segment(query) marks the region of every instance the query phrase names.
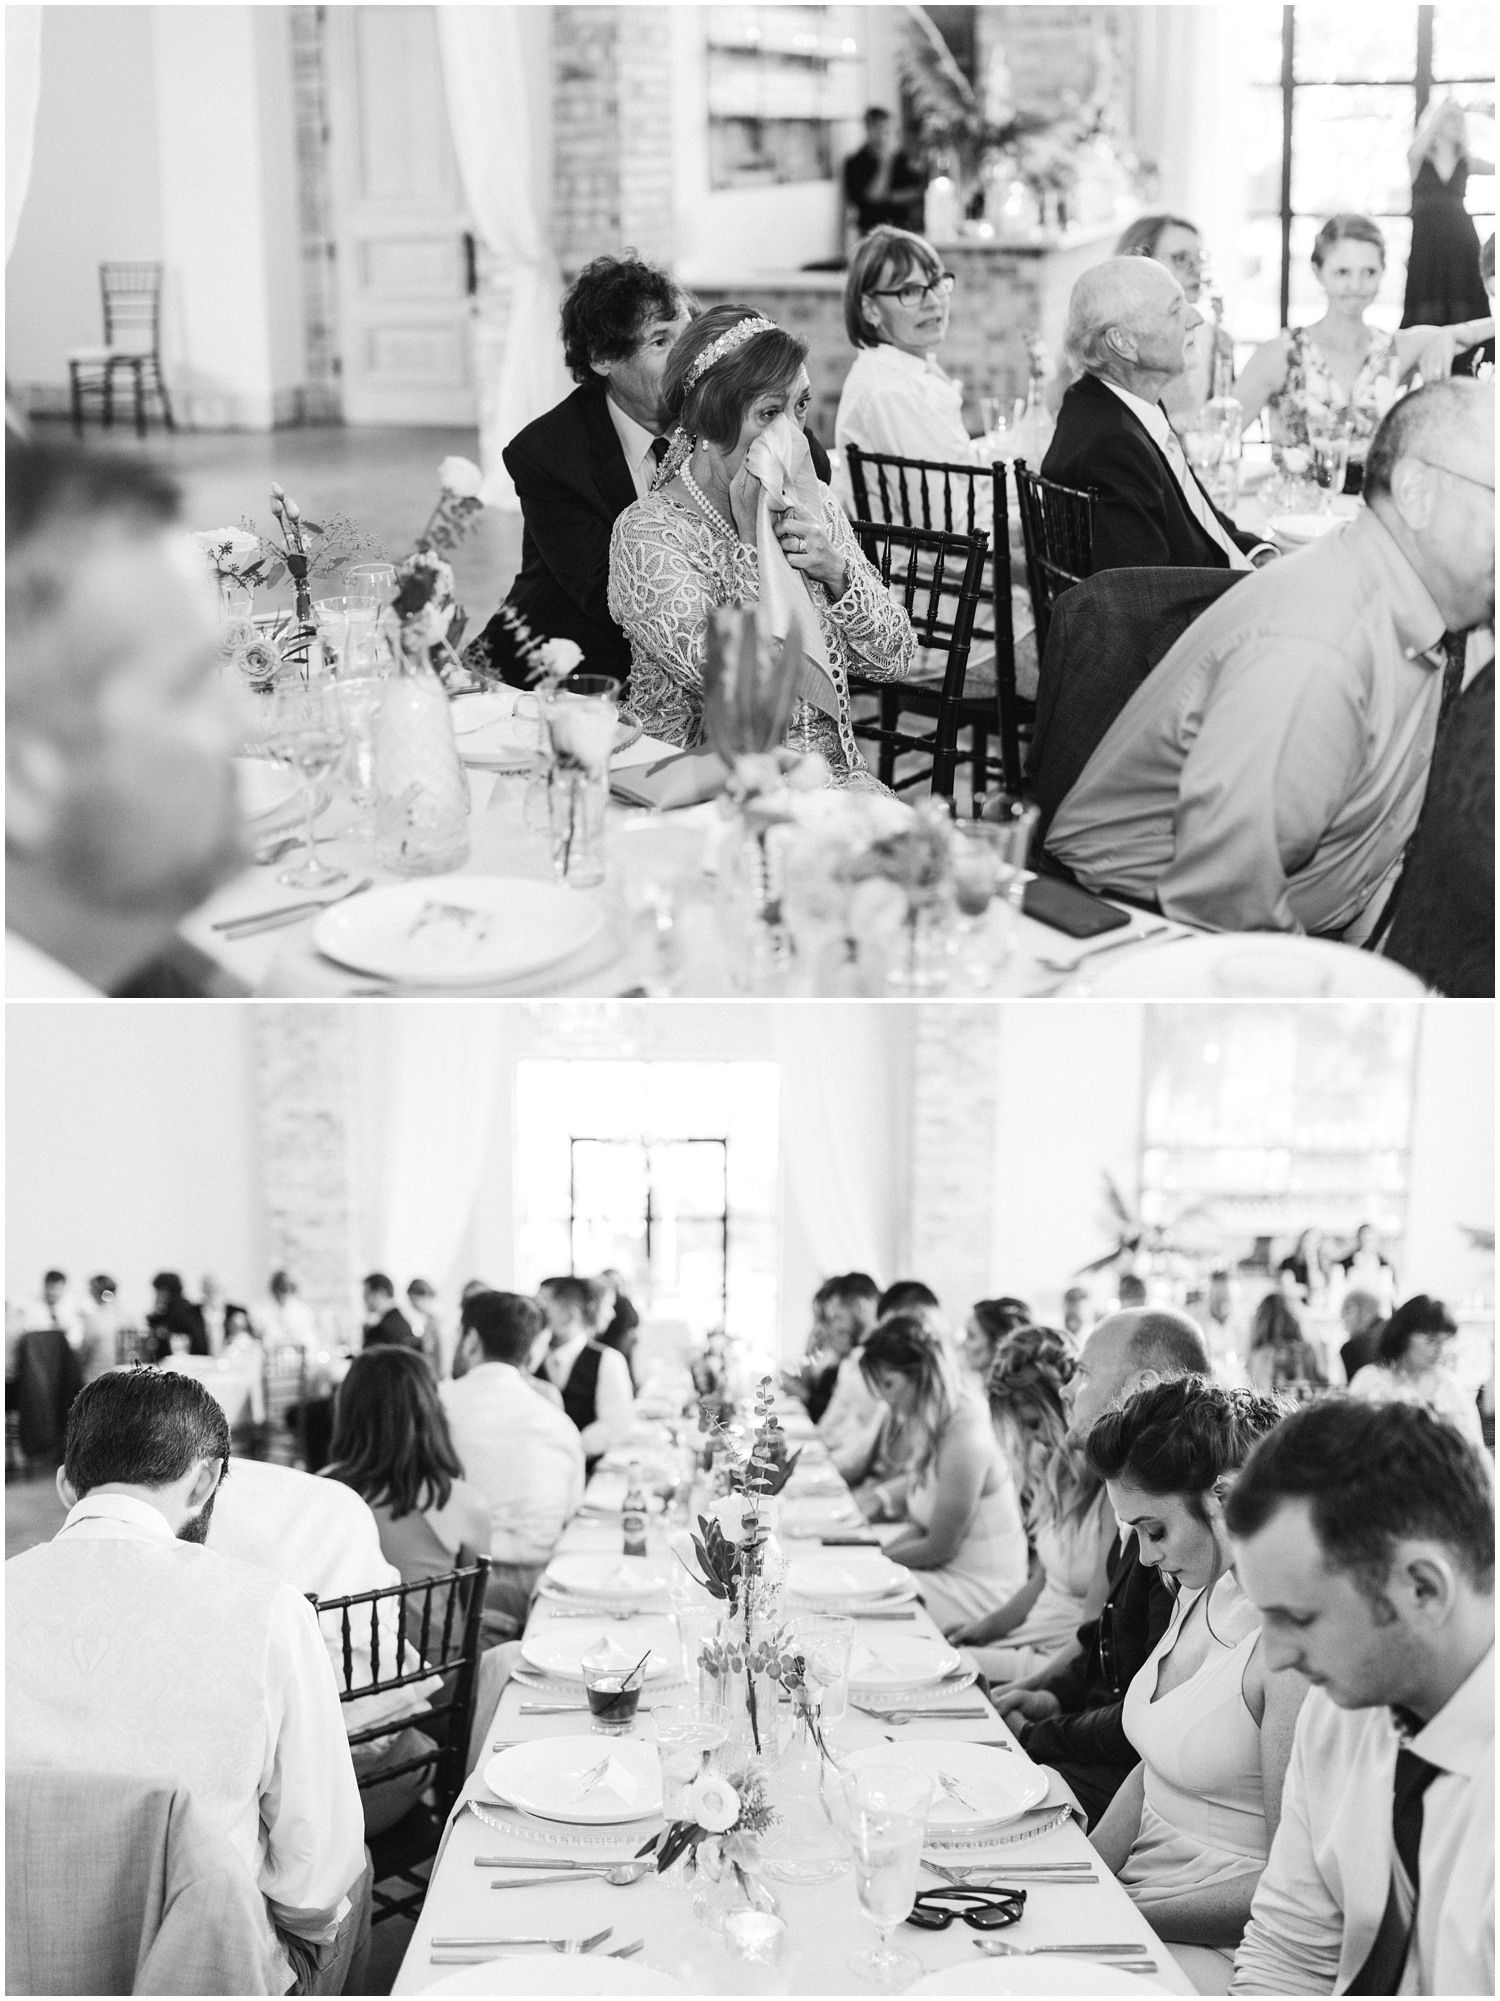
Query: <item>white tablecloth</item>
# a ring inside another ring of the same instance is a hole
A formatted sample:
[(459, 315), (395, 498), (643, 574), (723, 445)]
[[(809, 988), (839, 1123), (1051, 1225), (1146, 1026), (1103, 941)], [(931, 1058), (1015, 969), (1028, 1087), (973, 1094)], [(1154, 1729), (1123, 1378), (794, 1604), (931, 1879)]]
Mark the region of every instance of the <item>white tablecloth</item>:
[[(549, 1851), (545, 1841), (518, 1843), (461, 1809), (453, 1822), (393, 1993), (419, 1993), (452, 1970), (430, 1964), (432, 1938), (513, 1933), (586, 1936), (609, 1925), (614, 1933), (601, 1950), (645, 1939), (635, 1963), (669, 1974), (697, 1993), (853, 1994), (868, 1991), (847, 1963), (851, 1953), (875, 1944), (875, 1931), (859, 1910), (852, 1870), (831, 1883), (813, 1886), (772, 1885), (788, 1927), (784, 1959), (775, 1970), (747, 1966), (693, 1916), (691, 1890), (650, 1877), (619, 1889), (596, 1880), (496, 1891), (492, 1879), (525, 1873), (476, 1868), (477, 1856), (536, 1852), (540, 1871)], [(1093, 1851), (1075, 1821), (1054, 1831), (985, 1854), (1014, 1862), (1089, 1861), (1100, 1879), (1092, 1885), (1030, 1885), (1024, 1919), (1003, 1933), (1006, 1942), (1021, 1945), (1088, 1940), (1146, 1944), (1160, 1987), (1189, 1995), (1194, 1989)], [(835, 1731), (835, 1742), (851, 1749), (901, 1736), (957, 1740), (1011, 1738), (988, 1705), (983, 1720), (921, 1720), (897, 1732), (852, 1710)], [(503, 1693), (488, 1741), (590, 1735), (588, 1716), (521, 1717), (521, 1702), (550, 1699), (512, 1681)], [(975, 1932), (960, 1921), (941, 1934), (899, 1926), (894, 1942), (917, 1957), (928, 1972), (976, 1961)], [(578, 1519), (566, 1530), (562, 1550), (616, 1553), (622, 1545), (618, 1518)], [(634, 1619), (620, 1629), (624, 1642), (657, 1640), (676, 1652), (668, 1620)], [(482, 1761), (465, 1794), (498, 1805), (481, 1779)], [(627, 1828), (615, 1854), (626, 1855), (644, 1838)], [(978, 1698), (972, 1688), (950, 1698), (957, 1707), (973, 1707)], [(900, 1632), (937, 1632), (920, 1609), (917, 1623)], [(924, 1869), (921, 1887), (939, 1888), (941, 1879)], [(538, 1600), (532, 1623), (546, 1621), (546, 1600)], [(652, 1554), (666, 1554), (660, 1534), (652, 1537)], [(659, 1700), (684, 1701), (685, 1691), (668, 1691)], [(872, 1637), (892, 1629), (878, 1625), (863, 1628)], [(650, 1720), (642, 1717), (637, 1730), (649, 1737)], [(577, 1856), (580, 1850), (554, 1847), (551, 1852)]]

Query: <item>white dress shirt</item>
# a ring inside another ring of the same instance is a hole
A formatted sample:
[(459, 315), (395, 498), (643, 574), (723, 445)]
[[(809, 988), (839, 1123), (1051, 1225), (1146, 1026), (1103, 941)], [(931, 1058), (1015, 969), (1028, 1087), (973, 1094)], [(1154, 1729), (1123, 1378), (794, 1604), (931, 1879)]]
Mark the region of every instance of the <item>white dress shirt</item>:
[(535, 1393), (512, 1364), (486, 1361), (470, 1368), (464, 1376), (441, 1383), (439, 1391), (466, 1479), (484, 1495), (491, 1514), (490, 1554), (499, 1561), (542, 1564), (549, 1560), (565, 1526), (581, 1504), (584, 1486), (584, 1449), (578, 1429), (551, 1401)]
[(1422, 1404), (1455, 1426), (1476, 1448), (1483, 1449), (1483, 1430), (1475, 1397), (1467, 1391), (1450, 1368), (1439, 1364), (1415, 1375), (1374, 1362), (1359, 1369), (1349, 1385), (1351, 1395), (1377, 1403), (1400, 1401)]
[[(581, 1429), (580, 1436), (586, 1460), (598, 1457), (625, 1442), (634, 1420), (634, 1399), (626, 1360), (618, 1350), (602, 1347), (595, 1391), (595, 1421)], [(590, 1336), (580, 1334), (562, 1346), (548, 1349), (542, 1361), (547, 1379), (561, 1394)]]
[(649, 492), (659, 464), (652, 448), (658, 435), (638, 423), (606, 393), (606, 407), (619, 441), (638, 496), (643, 499)]
[(862, 1475), (880, 1429), (886, 1408), (867, 1387), (860, 1365), (860, 1352), (857, 1347), (841, 1360), (832, 1396), (816, 1428), (837, 1469), (848, 1479)]
[(315, 1350), (318, 1346), (316, 1320), (311, 1308), (295, 1294), (281, 1301), (269, 1296), (252, 1310), (252, 1321), (268, 1349), (284, 1346), (299, 1346), (306, 1352)]
[(962, 387), (943, 371), (934, 355), (916, 356), (888, 343), (859, 349), (844, 381), (835, 422), (835, 444), (842, 450), (852, 443), (862, 451), (950, 463), (971, 464), (974, 454), (962, 417)]
[(131, 1495), (103, 1493), (79, 1501), (55, 1538), (6, 1563), (6, 1753), (8, 1762), (158, 1776), (183, 1784), (244, 1859), (282, 1928), (311, 1939), (330, 1938), (364, 1865), (364, 1818), (330, 1665), (310, 1605), (266, 1571), (177, 1538), (156, 1508)]
[(55, 1328), (64, 1334), (70, 1346), (76, 1350), (81, 1347), (84, 1329), (81, 1309), (71, 1295), (65, 1292), (53, 1307), (42, 1297), (28, 1303), (23, 1309), (23, 1332), (46, 1331)]
[[(1282, 1817), (1235, 1962), (1231, 1993), (1324, 1994), (1345, 1992), (1374, 1945), (1386, 1903), (1394, 1856), (1393, 1791), (1396, 1756), (1402, 1740), (1388, 1708), (1341, 1710), (1321, 1689), (1312, 1689), (1300, 1712), (1282, 1801)], [(1412, 1752), (1442, 1769), (1425, 1791), (1419, 1858), (1420, 1889), (1414, 1943), (1398, 1992), (1428, 1995), (1492, 1995), (1495, 1990), (1495, 1893), (1494, 1654), (1493, 1647), (1448, 1702), (1408, 1743)]]
[(1160, 403), (1149, 402), (1102, 375), (1100, 380), (1132, 411), (1167, 460), (1187, 504), (1202, 528), (1226, 554), (1231, 568), (1243, 571), (1253, 567), (1250, 557), (1236, 544), (1223, 528), (1213, 508), (1187, 462), (1183, 446)]

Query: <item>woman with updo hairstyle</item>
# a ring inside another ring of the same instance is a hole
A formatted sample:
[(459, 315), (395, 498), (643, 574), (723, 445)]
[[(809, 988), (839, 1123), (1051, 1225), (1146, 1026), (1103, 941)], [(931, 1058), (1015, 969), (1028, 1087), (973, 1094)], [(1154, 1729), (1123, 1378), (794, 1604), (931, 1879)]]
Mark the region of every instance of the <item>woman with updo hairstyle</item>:
[(1260, 1613), (1237, 1582), (1222, 1510), (1235, 1476), (1257, 1441), (1273, 1430), (1292, 1406), (1247, 1390), (1226, 1388), (1203, 1376), (1185, 1376), (1147, 1387), (1096, 1420), (1084, 1444), (1088, 1463), (1103, 1480), (1123, 1538), (1134, 1531), (1142, 1563), (1158, 1567), (1178, 1596), (1167, 1631), (1127, 1689), (1121, 1723), (1141, 1759), (1093, 1831), (1092, 1842), (1199, 1992), (1227, 1992), (1236, 1949), (1274, 1836), (1295, 1723), (1308, 1684), (1291, 1670), (1271, 1671), (1262, 1646)]
[(1107, 1523), (1102, 1481), (1069, 1438), (1068, 1390), (1076, 1365), (1066, 1337), (1049, 1327), (1029, 1326), (1009, 1333), (999, 1344), (988, 1382), (988, 1400), (995, 1432), (1015, 1471), (1034, 1555), (1028, 1584), (1005, 1605), (948, 1636), (975, 1649), (975, 1661), (994, 1687), (1041, 1672), (1054, 1654), (1073, 1643), (1078, 1626), (1098, 1616), (1107, 1593), (1107, 1557), (1114, 1526)]
[(1493, 321), (1477, 319), (1449, 329), (1424, 324), (1393, 334), (1366, 324), (1366, 314), (1376, 301), (1385, 271), (1385, 240), (1377, 224), (1367, 216), (1343, 212), (1326, 220), (1317, 233), (1310, 261), (1327, 303), (1323, 315), (1311, 324), (1283, 331), (1257, 349), (1233, 388), (1247, 425), (1266, 407), (1268, 434), (1276, 445), (1307, 452), (1310, 429), (1341, 413), (1351, 421), (1350, 472), (1345, 491), (1360, 492), (1370, 440), (1387, 409), (1419, 370), (1429, 380), (1447, 376), (1454, 352), (1493, 333)]
[(703, 682), (710, 613), (767, 604), (779, 635), (794, 623), (802, 637), (799, 695), (784, 741), (793, 752), (821, 754), (834, 784), (878, 789), (859, 752), (850, 724), (848, 674), (895, 682), (910, 673), (916, 650), (911, 624), (859, 549), (843, 511), (814, 473), (803, 429), (811, 397), (806, 344), (743, 305), (722, 305), (704, 312), (676, 342), (663, 375), (663, 400), (677, 428), (651, 493), (620, 514), (611, 539), (609, 608), (632, 644), (629, 710), (650, 734), (691, 752), (704, 743)]
[(870, 1520), (905, 1520), (907, 1528), (885, 1547), (886, 1556), (916, 1572), (919, 1594), (935, 1622), (945, 1630), (1008, 1600), (1025, 1584), (1028, 1570), (1027, 1541), (1011, 1469), (996, 1440), (980, 1396), (965, 1387), (947, 1344), (912, 1315), (896, 1315), (876, 1325), (858, 1350), (860, 1370), (870, 1391), (887, 1408), (889, 1424), (904, 1427), (909, 1450), (901, 1477), (860, 1491), (856, 1498)]
[(1247, 1368), (1252, 1388), (1264, 1395), (1283, 1392), (1299, 1396), (1327, 1387), (1327, 1373), (1317, 1351), (1306, 1338), (1300, 1319), (1283, 1292), (1268, 1292), (1256, 1308), (1251, 1327)]

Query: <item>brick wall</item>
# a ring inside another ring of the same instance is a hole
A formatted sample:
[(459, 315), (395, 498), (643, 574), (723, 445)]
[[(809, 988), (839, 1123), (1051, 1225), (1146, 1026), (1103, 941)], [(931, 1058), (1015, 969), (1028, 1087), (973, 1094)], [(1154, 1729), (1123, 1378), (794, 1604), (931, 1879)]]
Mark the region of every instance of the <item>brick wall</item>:
[(594, 256), (632, 245), (650, 260), (672, 259), (671, 22), (665, 6), (559, 6), (554, 32), (554, 173), (553, 206), (555, 240), (565, 275), (571, 275)]
[(910, 1273), (932, 1285), (956, 1326), (974, 1301), (989, 1294), (991, 1275), (991, 1232), (988, 1226), (994, 1199), (1001, 1009), (985, 1003), (937, 1003), (919, 1008), (914, 1061), (911, 1149)]
[(253, 1010), (261, 1170), (270, 1265), (291, 1271), (307, 1304), (352, 1330), (358, 1280), (352, 1166), (354, 1139), (353, 1053), (346, 1008), (265, 1002)]

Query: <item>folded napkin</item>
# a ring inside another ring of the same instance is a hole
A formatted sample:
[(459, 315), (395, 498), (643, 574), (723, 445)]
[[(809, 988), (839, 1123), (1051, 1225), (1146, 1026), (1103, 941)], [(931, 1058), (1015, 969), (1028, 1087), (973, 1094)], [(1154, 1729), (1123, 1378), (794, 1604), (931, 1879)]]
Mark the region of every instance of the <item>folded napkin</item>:
[(610, 781), (611, 792), (625, 802), (658, 810), (689, 807), (717, 797), (722, 791), (728, 776), (727, 766), (712, 752), (692, 751), (665, 758), (654, 764), (612, 770)]
[(823, 497), (803, 431), (785, 412), (754, 439), (746, 456), (746, 467), (762, 488), (756, 521), (760, 585), (759, 614), (778, 639), (784, 639), (795, 625), (800, 635), (802, 653), (798, 693), (824, 713), (836, 718), (838, 711), (830, 661), (815, 608), (803, 575), (792, 567), (774, 532), (775, 519), (793, 504), (820, 520)]
[(640, 1798), (640, 1784), (636, 1776), (616, 1758), (610, 1756), (604, 1775), (589, 1786), (582, 1783), (587, 1775), (581, 1773), (578, 1778), (578, 1801), (580, 1805), (586, 1800), (594, 1800), (600, 1793), (609, 1792), (627, 1808), (635, 1806)]

